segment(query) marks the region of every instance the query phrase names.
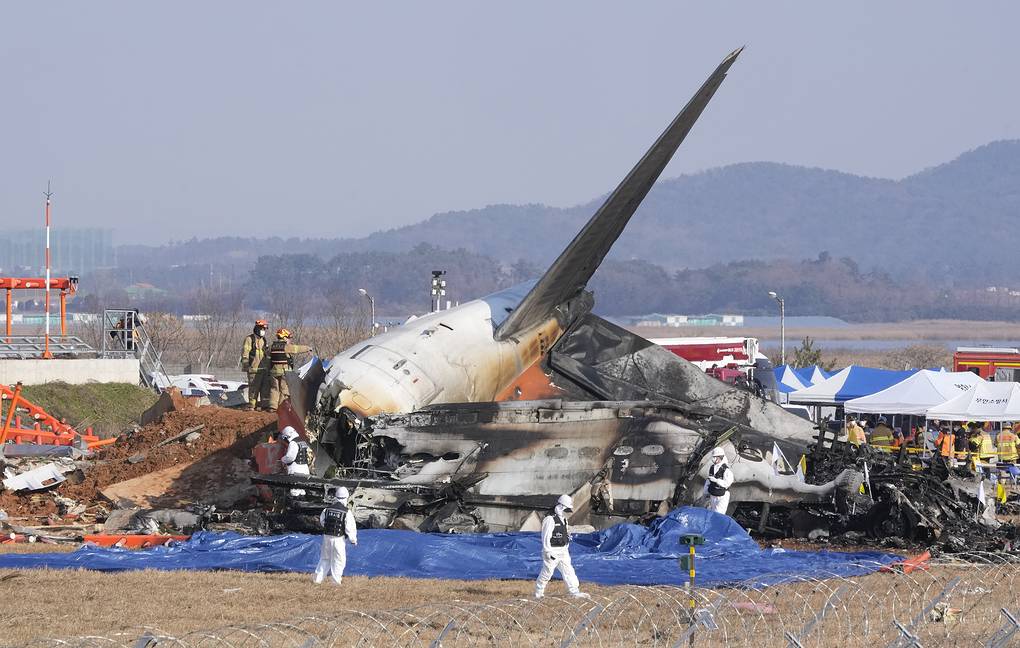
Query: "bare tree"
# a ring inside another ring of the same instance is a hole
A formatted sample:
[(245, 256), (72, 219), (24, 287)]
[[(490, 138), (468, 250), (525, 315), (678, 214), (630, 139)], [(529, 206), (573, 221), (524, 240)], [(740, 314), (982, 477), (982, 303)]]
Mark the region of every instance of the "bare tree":
[(323, 322), (321, 326), (305, 329), (302, 342), (311, 345), (321, 358), (329, 358), (363, 340), (370, 336), (370, 323), (365, 308), (353, 308), (336, 295), (323, 301)]
[(144, 328), (150, 340), (151, 346), (156, 355), (165, 361), (174, 353), (179, 351), (184, 345), (186, 340), (186, 331), (183, 321), (177, 316), (170, 313), (158, 312), (147, 312), (145, 316)]
[(240, 357), (241, 341), (244, 335), (246, 311), (243, 306), (242, 296), (240, 290), (217, 290), (207, 286), (202, 286), (196, 291), (193, 301), (196, 312), (194, 327), (200, 337), (192, 344), (190, 361), (208, 370), (210, 366), (233, 367), (237, 365)]
[(95, 317), (91, 317), (81, 320), (72, 320), (68, 325), (68, 335), (77, 337), (94, 349), (98, 350), (102, 348), (103, 339), (102, 310)]

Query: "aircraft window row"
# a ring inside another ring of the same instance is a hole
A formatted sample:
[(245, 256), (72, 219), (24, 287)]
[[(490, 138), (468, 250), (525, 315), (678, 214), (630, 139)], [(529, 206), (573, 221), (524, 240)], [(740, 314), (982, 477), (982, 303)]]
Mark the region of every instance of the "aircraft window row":
[(552, 448), (548, 448), (545, 452), (546, 456), (553, 459), (561, 459), (566, 458), (569, 454), (568, 448), (558, 447), (554, 447)]
[[(665, 453), (666, 449), (663, 445), (657, 444), (650, 444), (640, 448), (640, 453), (646, 456), (658, 456)], [(613, 455), (621, 457), (626, 457), (632, 455), (635, 450), (632, 446), (622, 445), (614, 448)], [(685, 455), (689, 453), (691, 449), (686, 449), (679, 447), (672, 447), (669, 451), (676, 455)]]

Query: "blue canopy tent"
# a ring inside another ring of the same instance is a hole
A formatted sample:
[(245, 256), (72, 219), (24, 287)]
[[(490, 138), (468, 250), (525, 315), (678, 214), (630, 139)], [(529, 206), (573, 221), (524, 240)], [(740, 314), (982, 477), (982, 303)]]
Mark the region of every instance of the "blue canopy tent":
[(855, 366), (851, 365), (823, 381), (801, 390), (789, 393), (789, 402), (794, 403), (824, 405), (839, 404), (849, 400), (873, 394), (888, 388), (913, 375), (918, 370), (895, 371)]
[(803, 381), (795, 369), (787, 365), (781, 365), (774, 368), (774, 372), (778, 391), (785, 394), (802, 389), (810, 385), (810, 383)]
[(794, 370), (805, 386), (809, 386), (820, 383), (834, 375), (834, 372), (828, 372), (816, 365), (800, 368)]

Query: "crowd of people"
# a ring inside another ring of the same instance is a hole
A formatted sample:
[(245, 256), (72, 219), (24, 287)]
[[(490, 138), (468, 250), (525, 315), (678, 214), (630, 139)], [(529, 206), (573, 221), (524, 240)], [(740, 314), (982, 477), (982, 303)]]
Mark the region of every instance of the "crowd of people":
[(930, 452), (932, 456), (939, 455), (952, 465), (962, 464), (1015, 466), (1018, 461), (1017, 439), (1020, 432), (1020, 422), (1006, 422), (1002, 423), (925, 420), (903, 426), (893, 426), (885, 416), (870, 417), (863, 415), (858, 418), (849, 415), (846, 419), (847, 442), (856, 445), (870, 445), (880, 450), (895, 452), (904, 448), (918, 452)]

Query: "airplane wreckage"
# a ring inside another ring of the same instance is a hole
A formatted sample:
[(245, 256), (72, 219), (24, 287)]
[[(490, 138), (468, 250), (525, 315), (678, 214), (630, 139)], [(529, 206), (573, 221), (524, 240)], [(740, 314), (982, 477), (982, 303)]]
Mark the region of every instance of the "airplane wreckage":
[[(281, 495), (301, 488), (305, 497), (288, 497), (288, 528), (300, 528), (302, 516), (312, 529), (328, 485), (352, 487), (358, 525), (449, 532), (537, 529), (542, 516), (562, 493), (572, 494), (577, 507), (571, 522), (599, 527), (644, 517), (699, 500), (713, 447), (723, 446), (735, 475), (730, 509), (757, 512), (753, 525), (764, 531), (774, 518), (789, 528), (804, 509), (818, 523), (855, 498), (864, 477), (851, 463), (819, 484), (808, 484), (787, 464), (777, 471), (773, 448), (795, 459), (806, 453), (817, 432), (811, 423), (754, 394), (716, 380), (682, 358), (593, 314), (587, 283), (726, 76), (740, 49), (727, 56), (611, 195), (540, 279), (443, 311), (430, 313), (358, 344), (334, 357), (325, 368), (316, 360), (288, 376), (292, 397), (281, 423), (292, 424), (314, 449), (313, 477), (262, 474), (252, 480)], [(892, 513), (868, 523), (875, 529)]]

